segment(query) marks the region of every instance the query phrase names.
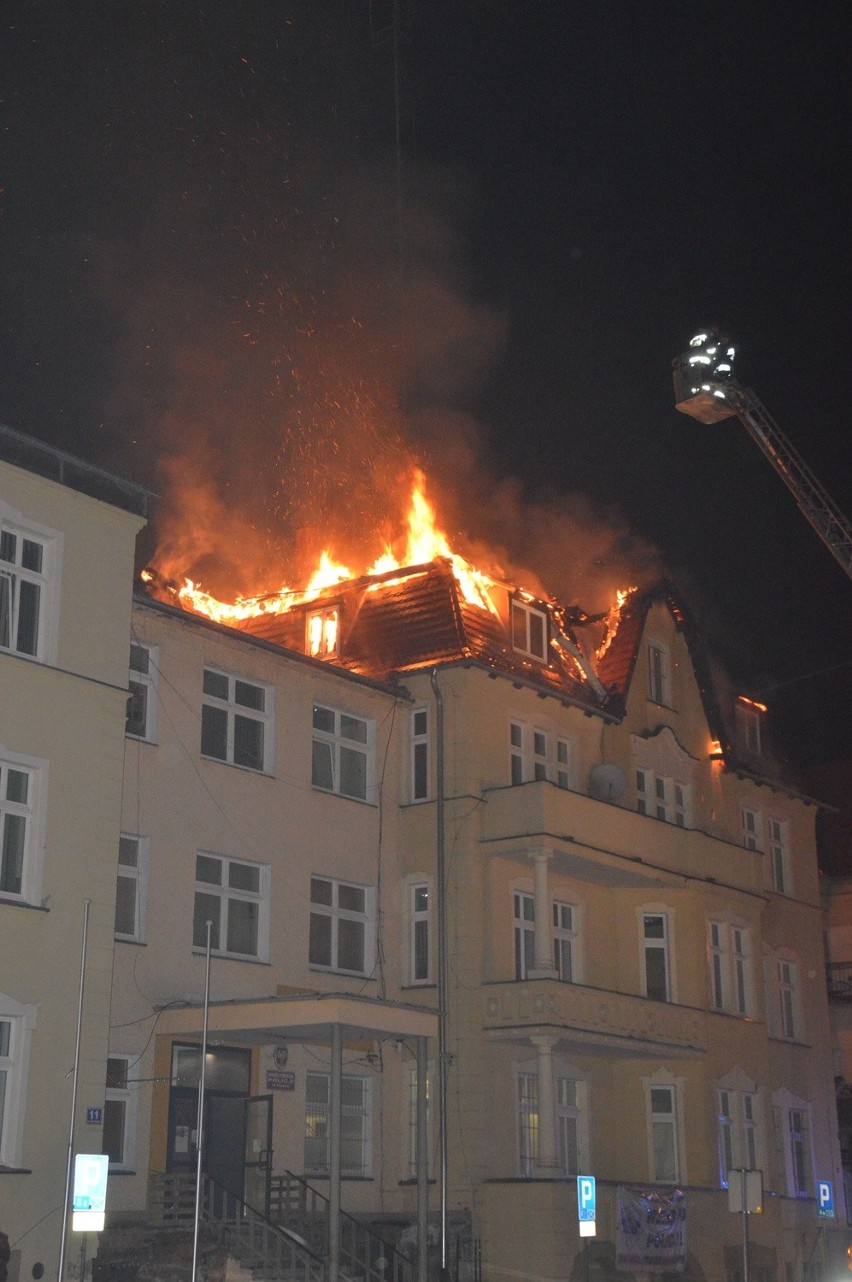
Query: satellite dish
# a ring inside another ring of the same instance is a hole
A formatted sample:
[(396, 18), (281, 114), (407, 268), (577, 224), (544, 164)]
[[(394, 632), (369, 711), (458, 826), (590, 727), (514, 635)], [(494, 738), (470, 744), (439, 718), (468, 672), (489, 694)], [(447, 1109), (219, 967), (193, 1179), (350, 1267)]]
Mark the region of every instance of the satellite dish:
[(601, 763), (592, 768), (589, 779), (589, 792), (592, 797), (599, 800), (611, 802), (621, 797), (627, 786), (627, 779), (621, 768), (612, 763)]

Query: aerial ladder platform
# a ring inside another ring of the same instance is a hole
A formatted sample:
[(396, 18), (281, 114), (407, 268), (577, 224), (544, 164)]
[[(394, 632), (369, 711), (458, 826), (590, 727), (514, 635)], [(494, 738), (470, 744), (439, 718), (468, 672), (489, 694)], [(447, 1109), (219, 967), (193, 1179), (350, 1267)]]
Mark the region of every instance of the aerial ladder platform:
[(848, 576), (852, 579), (852, 526), (752, 390), (741, 386), (734, 377), (734, 347), (718, 330), (704, 329), (691, 338), (688, 350), (673, 361), (673, 379), (676, 408), (705, 424), (715, 423), (734, 416), (738, 418), (794, 496), (798, 507)]

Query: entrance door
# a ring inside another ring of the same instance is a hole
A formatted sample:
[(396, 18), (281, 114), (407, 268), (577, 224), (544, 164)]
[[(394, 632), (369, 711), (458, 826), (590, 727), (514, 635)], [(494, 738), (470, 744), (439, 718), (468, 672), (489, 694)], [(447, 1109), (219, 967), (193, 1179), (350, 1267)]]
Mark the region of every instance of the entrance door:
[(245, 1098), (242, 1102), (244, 1113), (244, 1134), (245, 1138), (244, 1155), (244, 1200), (253, 1209), (268, 1217), (270, 1209), (270, 1195), (272, 1164), (272, 1095)]

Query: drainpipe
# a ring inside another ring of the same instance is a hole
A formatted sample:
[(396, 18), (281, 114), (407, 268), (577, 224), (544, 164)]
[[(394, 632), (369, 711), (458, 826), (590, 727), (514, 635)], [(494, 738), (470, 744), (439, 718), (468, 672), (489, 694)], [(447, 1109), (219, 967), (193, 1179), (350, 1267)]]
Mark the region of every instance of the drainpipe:
[(444, 747), (444, 707), (435, 667), (430, 676), (436, 702), (436, 791), (437, 813), (437, 863), (438, 989), (438, 1107), (439, 1129), (441, 1278), (448, 1278), (448, 1213), (447, 1075), (448, 1063), (447, 1038), (448, 1012), (446, 897), (445, 844)]

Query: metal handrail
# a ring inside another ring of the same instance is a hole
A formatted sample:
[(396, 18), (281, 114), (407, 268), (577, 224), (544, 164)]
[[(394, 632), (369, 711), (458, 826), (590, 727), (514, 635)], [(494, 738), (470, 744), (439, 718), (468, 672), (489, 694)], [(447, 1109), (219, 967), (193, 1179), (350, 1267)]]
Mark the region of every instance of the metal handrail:
[(261, 1267), (266, 1278), (285, 1278), (290, 1282), (327, 1282), (327, 1271), (325, 1259), (301, 1236), (286, 1226), (274, 1223), (205, 1174), (202, 1178), (202, 1215), (206, 1223), (219, 1229), (228, 1245), (248, 1268)]

